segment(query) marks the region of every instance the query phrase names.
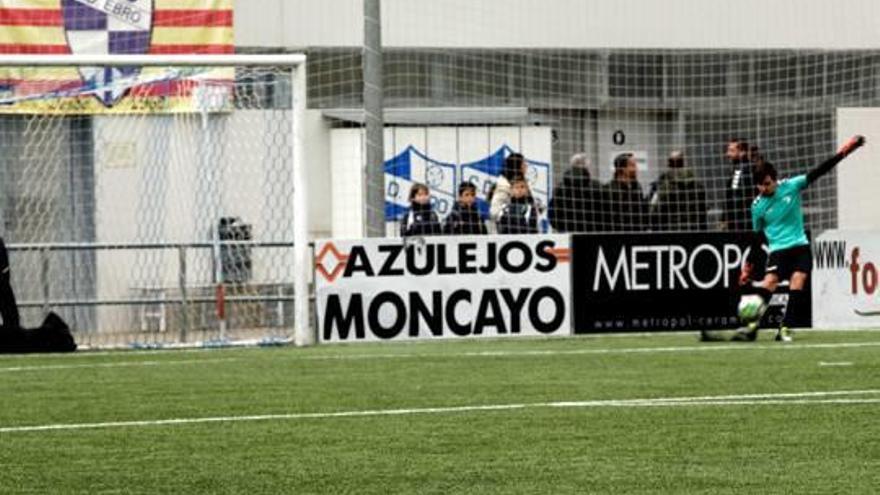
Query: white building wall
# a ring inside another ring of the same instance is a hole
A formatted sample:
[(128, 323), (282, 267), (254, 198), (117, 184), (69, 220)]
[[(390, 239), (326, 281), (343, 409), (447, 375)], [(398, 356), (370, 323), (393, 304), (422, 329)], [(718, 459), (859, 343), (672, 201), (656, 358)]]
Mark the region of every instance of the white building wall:
[(877, 165), (880, 160), (880, 108), (840, 108), (837, 113), (837, 140), (841, 145), (854, 135), (859, 134), (866, 137), (867, 145), (849, 157), (837, 167), (838, 227), (842, 230), (880, 230), (880, 210), (877, 206), (877, 194), (880, 189), (880, 176)]
[[(166, 116), (108, 116), (95, 118), (95, 161), (96, 241), (100, 243), (187, 243), (209, 241), (220, 217), (238, 217), (251, 226), (254, 241), (289, 241), (293, 239), (293, 175), (291, 161), (276, 148), (261, 145), (267, 137), (280, 136), (286, 126), (278, 114), (268, 118), (262, 111), (237, 110), (228, 114), (212, 115), (203, 129), (199, 115)], [(99, 250), (96, 255), (96, 283), (98, 300), (108, 300), (141, 297), (153, 290), (174, 290), (179, 284), (178, 250), (126, 250)], [(322, 130), (319, 111), (306, 115), (312, 122), (308, 141), (317, 144), (305, 159), (319, 164), (309, 175), (312, 185), (306, 188), (318, 202), (325, 201), (330, 187), (326, 162), (328, 133)], [(285, 248), (254, 248), (252, 252), (252, 280), (258, 284), (292, 280), (293, 260)], [(190, 249), (187, 255), (187, 283), (191, 288), (213, 285), (214, 271), (210, 250)], [(131, 308), (123, 306), (103, 306), (98, 309), (98, 329), (120, 328), (130, 324)], [(329, 229), (329, 212), (313, 205), (312, 226)]]

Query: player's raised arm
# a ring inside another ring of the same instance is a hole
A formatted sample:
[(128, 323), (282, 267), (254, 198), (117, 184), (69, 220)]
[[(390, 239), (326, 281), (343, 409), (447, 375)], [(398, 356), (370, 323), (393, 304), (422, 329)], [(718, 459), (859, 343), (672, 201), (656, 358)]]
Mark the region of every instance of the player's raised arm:
[(816, 180), (830, 171), (841, 161), (857, 149), (866, 143), (864, 136), (856, 135), (851, 138), (838, 150), (836, 154), (824, 162), (808, 172), (806, 176), (807, 180), (807, 185), (811, 184)]

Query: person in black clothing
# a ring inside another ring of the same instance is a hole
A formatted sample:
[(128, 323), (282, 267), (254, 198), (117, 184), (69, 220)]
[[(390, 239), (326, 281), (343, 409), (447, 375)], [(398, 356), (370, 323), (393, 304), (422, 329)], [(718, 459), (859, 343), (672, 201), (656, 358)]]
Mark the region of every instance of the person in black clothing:
[(2, 238), (0, 238), (0, 315), (3, 327), (7, 329), (20, 329), (20, 316), (18, 311), (16, 299), (10, 281), (10, 266), (7, 249)]
[(623, 232), (634, 231), (642, 231), (648, 226), (647, 217), (648, 210), (647, 203), (643, 197), (641, 187), (637, 179), (637, 165), (633, 155), (629, 153), (622, 153), (614, 159), (614, 177), (604, 188), (604, 215), (603, 230)]
[(458, 190), (458, 199), (445, 221), (443, 228), (443, 233), (449, 235), (482, 235), (487, 234), (487, 229), (478, 209), (476, 207), (476, 187), (473, 183), (465, 181), (460, 184)]
[(749, 148), (749, 152), (748, 157), (750, 162), (752, 163), (753, 169), (766, 162), (758, 146), (752, 144)]
[(437, 214), (433, 211), (430, 200), (430, 191), (426, 185), (420, 183), (416, 183), (411, 187), (409, 196), (410, 202), (410, 209), (404, 216), (401, 225), (401, 235), (405, 237), (410, 236), (416, 236), (437, 235), (441, 234), (441, 226)]
[(704, 188), (699, 182), (693, 169), (686, 167), (683, 152), (675, 151), (668, 156), (668, 168), (652, 186), (649, 203), (653, 230), (658, 231), (703, 231), (707, 229), (707, 209), (706, 192)]
[(4, 241), (0, 237), (0, 316), (2, 320), (0, 327), (0, 354), (10, 353), (53, 352), (70, 352), (76, 350), (77, 346), (68, 326), (61, 317), (53, 312), (49, 313), (40, 327), (26, 329), (21, 327), (20, 317), (14, 292), (11, 286), (9, 257)]
[(510, 181), (510, 198), (503, 206), (497, 222), (498, 234), (522, 234), (539, 233), (538, 222), (539, 211), (529, 191), (528, 184), (524, 177), (519, 176)]
[(753, 167), (750, 155), (760, 156), (756, 147), (750, 154), (750, 148), (747, 142), (739, 138), (732, 138), (727, 144), (725, 156), (731, 165), (730, 176), (726, 185), (726, 200), (723, 221), (726, 231), (751, 231), (751, 205), (756, 195), (756, 189), (753, 179)]
[(600, 230), (601, 217), (602, 195), (601, 184), (592, 178), (588, 169), (589, 161), (585, 153), (577, 153), (570, 159), (571, 168), (565, 172), (560, 185), (555, 188), (553, 196), (550, 201), (548, 214), (550, 222), (554, 229), (560, 232), (594, 232)]

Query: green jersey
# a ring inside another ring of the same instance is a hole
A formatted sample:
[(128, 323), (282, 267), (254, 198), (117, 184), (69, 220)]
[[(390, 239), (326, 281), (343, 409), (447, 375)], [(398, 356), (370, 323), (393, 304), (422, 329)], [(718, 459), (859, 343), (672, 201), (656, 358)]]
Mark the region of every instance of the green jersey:
[(800, 175), (779, 181), (775, 192), (771, 197), (760, 195), (754, 200), (751, 208), (753, 227), (755, 231), (764, 232), (771, 252), (809, 244), (804, 228), (804, 221), (802, 207), (801, 192), (808, 184), (807, 175)]

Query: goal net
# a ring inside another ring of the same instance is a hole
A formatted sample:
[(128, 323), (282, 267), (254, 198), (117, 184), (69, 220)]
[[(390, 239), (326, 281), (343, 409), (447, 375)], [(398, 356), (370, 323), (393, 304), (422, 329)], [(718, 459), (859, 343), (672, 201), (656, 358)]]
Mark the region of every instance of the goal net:
[[(466, 2), (454, 0), (430, 3), (387, 1), (382, 3), (385, 180), (366, 184), (385, 191), (385, 205), (368, 204), (368, 208), (381, 209), (393, 236), (410, 205), (408, 192), (415, 181), (429, 186), (433, 208), (442, 221), (449, 212), (463, 180), (476, 184), (478, 207), (491, 230), (489, 194), (507, 155), (517, 151), (526, 157), (529, 188), (542, 213), (539, 229), (566, 232), (738, 230), (749, 229), (747, 216), (748, 197), (730, 206), (729, 197), (754, 193), (747, 181), (732, 186), (736, 166), (727, 154), (728, 141), (738, 137), (744, 162), (769, 161), (779, 170), (780, 178), (802, 173), (829, 157), (836, 150), (836, 108), (878, 105), (878, 50), (844, 48), (856, 38), (853, 15), (875, 20), (880, 13), (876, 5), (865, 10), (830, 7), (821, 14), (785, 2), (752, 11), (736, 2), (614, 3), (587, 6), (578, 2), (563, 2), (551, 8), (532, 0)], [(352, 118), (340, 109), (362, 104), (360, 86), (367, 74), (359, 69), (366, 59), (363, 48), (315, 47), (310, 50), (310, 103), (337, 120), (333, 148), (341, 150), (334, 165), (338, 169), (361, 158), (360, 129), (351, 129)], [(814, 234), (837, 225), (836, 177), (832, 172), (805, 191), (805, 221)], [(334, 233), (357, 233), (364, 219), (356, 209), (334, 211)], [(333, 197), (356, 198), (361, 184), (341, 174)], [(768, 28), (773, 23), (788, 26), (804, 49)], [(615, 159), (628, 153), (635, 165), (633, 172), (614, 165)], [(748, 39), (770, 37), (780, 48), (764, 48)], [(642, 48), (629, 38), (654, 40), (658, 48)], [(620, 19), (620, 29), (594, 24), (608, 18)], [(797, 33), (822, 33), (820, 38), (803, 39)], [(688, 41), (684, 48), (670, 47), (682, 38)], [(723, 23), (699, 18), (708, 12)], [(785, 23), (774, 21), (780, 11), (787, 15)], [(691, 13), (682, 4), (696, 6)]]
[(3, 205), (4, 237), (10, 249), (12, 278), (25, 326), (37, 326), (48, 310), (55, 310), (71, 324), (80, 345), (99, 347), (287, 342), (294, 339), (295, 325), (308, 327), (307, 305), (295, 311), (297, 295), (306, 294), (307, 280), (295, 281), (298, 275), (307, 274), (305, 221), (297, 223), (304, 210), (304, 190), (296, 185), (302, 178), (301, 122), (304, 105), (303, 55), (234, 56), (1, 56), (2, 90), (0, 94)]

